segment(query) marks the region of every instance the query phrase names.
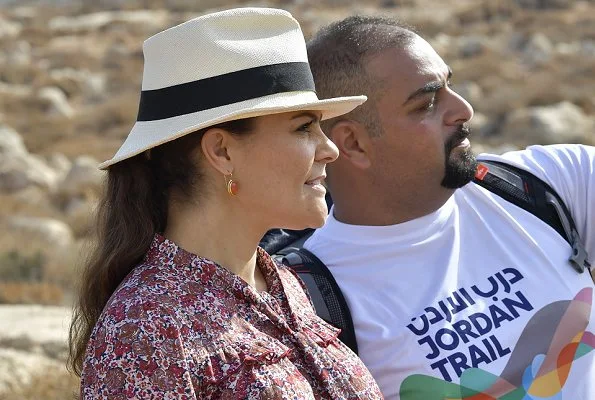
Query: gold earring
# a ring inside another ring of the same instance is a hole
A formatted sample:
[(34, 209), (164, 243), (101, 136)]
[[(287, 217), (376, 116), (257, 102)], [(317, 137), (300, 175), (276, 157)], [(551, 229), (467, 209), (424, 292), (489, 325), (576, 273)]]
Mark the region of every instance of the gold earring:
[(233, 176), (231, 172), (230, 174), (226, 175), (225, 174), (226, 187), (227, 191), (230, 196), (235, 196), (238, 192), (238, 183), (233, 180)]

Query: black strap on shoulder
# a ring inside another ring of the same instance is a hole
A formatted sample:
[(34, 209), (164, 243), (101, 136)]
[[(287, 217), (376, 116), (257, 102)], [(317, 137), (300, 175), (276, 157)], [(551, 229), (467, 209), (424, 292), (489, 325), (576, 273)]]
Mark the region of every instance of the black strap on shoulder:
[(572, 251), (569, 261), (573, 268), (580, 273), (591, 266), (588, 260), (588, 254), (582, 242), (571, 214), (564, 202), (552, 187), (542, 180), (529, 172), (502, 162), (482, 160), (476, 174), (474, 182), (508, 201), (533, 214), (552, 227), (571, 245)]
[(309, 228), (302, 230), (293, 230), (276, 228), (268, 231), (266, 233), (261, 239), (258, 246), (261, 247), (268, 253), (272, 255), (286, 254), (287, 250), (296, 247), (301, 247), (302, 242), (313, 233), (314, 229)]
[[(269, 230), (261, 239), (259, 245), (261, 247), (268, 253), (274, 256), (277, 255), (284, 255), (296, 248), (301, 248), (306, 239), (310, 237), (315, 230), (311, 228), (300, 230), (280, 229), (278, 228)], [(325, 199), (328, 209), (333, 205), (331, 195), (327, 192)]]
[(338, 338), (355, 353), (357, 354), (358, 350), (354, 328), (350, 311), (346, 301), (336, 281), (324, 263), (309, 251), (301, 247), (301, 244), (298, 248), (292, 246), (291, 250), (281, 258), (281, 262), (285, 265), (293, 269), (304, 282), (312, 299), (317, 315), (327, 322), (342, 330)]

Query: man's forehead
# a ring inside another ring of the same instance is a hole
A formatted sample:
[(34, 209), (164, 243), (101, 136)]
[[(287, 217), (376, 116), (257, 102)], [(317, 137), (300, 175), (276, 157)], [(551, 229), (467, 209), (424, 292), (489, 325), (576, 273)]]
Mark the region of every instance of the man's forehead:
[(441, 57), (437, 53), (429, 43), (423, 39), (418, 37), (411, 45), (407, 46), (404, 50), (425, 72), (434, 73), (438, 73), (442, 75), (449, 72), (449, 68)]
[(449, 68), (428, 42), (417, 36), (411, 43), (404, 47), (400, 48), (395, 47), (384, 50), (372, 56), (367, 59), (365, 65), (367, 73), (372, 77), (383, 80), (395, 78), (410, 78), (414, 76), (441, 77), (449, 74)]

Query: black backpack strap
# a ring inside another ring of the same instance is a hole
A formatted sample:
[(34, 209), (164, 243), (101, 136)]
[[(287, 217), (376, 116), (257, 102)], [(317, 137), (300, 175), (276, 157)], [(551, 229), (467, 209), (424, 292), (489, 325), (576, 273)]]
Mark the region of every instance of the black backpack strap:
[(294, 248), (281, 258), (281, 262), (295, 271), (305, 284), (307, 288), (314, 305), (317, 315), (327, 322), (342, 330), (338, 338), (355, 353), (357, 354), (358, 350), (353, 322), (349, 308), (345, 299), (339, 287), (331, 273), (323, 262), (309, 251), (303, 248)]
[(269, 254), (274, 255), (293, 247), (298, 247), (297, 244), (301, 243), (313, 233), (314, 229), (309, 228), (301, 230), (277, 229), (272, 229), (266, 232), (266, 233), (260, 241), (259, 246), (263, 248)]
[(314, 229), (309, 229), (309, 230), (289, 244), (275, 253), (274, 256), (279, 262), (282, 262), (282, 257), (293, 252), (299, 251), (303, 246), (307, 239), (311, 237), (314, 232)]
[(588, 254), (581, 239), (571, 214), (567, 207), (556, 191), (544, 181), (529, 172), (502, 162), (481, 160), (474, 182), (508, 201), (533, 214), (552, 227), (571, 245), (572, 251), (569, 261), (573, 268), (580, 273), (591, 266), (588, 260)]
[[(261, 239), (259, 245), (261, 247), (268, 253), (272, 255), (276, 255), (280, 254), (284, 255), (295, 248), (301, 248), (306, 239), (310, 237), (315, 230), (311, 228), (300, 230), (280, 229), (276, 228), (268, 231)], [(330, 209), (333, 203), (330, 194), (327, 192), (325, 199), (328, 209)]]

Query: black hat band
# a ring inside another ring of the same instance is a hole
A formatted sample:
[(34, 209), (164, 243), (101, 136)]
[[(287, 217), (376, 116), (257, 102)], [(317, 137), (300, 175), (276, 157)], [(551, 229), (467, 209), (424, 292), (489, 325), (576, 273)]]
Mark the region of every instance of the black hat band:
[(139, 110), (137, 121), (148, 121), (164, 119), (192, 113), (278, 93), (297, 91), (315, 91), (315, 87), (309, 64), (305, 62), (291, 62), (263, 66), (238, 71), (204, 79), (154, 90), (145, 90), (141, 92)]

